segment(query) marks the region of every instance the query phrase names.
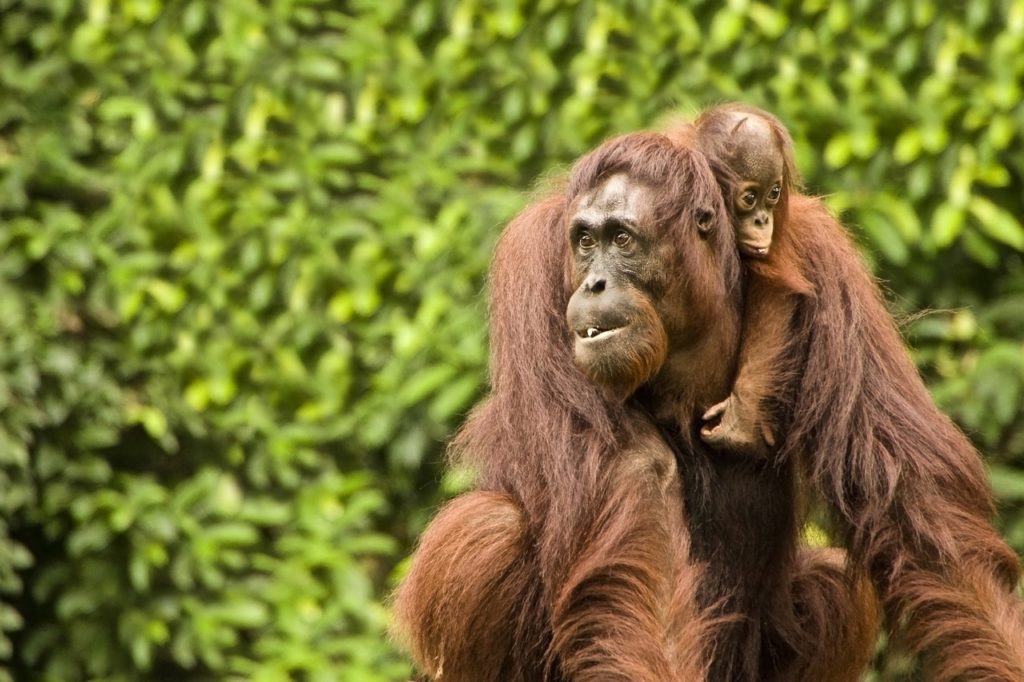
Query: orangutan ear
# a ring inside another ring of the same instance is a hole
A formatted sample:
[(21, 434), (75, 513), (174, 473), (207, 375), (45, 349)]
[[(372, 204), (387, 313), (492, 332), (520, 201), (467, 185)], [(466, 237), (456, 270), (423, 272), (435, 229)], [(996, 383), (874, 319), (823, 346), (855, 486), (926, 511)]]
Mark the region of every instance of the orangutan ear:
[(701, 236), (705, 236), (710, 233), (713, 226), (716, 213), (712, 208), (695, 208), (695, 217), (698, 231)]

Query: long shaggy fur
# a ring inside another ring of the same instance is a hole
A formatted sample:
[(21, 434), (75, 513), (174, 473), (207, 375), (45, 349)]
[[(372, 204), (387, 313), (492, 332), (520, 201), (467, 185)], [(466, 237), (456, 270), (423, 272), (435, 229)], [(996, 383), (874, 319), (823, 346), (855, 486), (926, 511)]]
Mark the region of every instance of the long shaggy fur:
[(441, 509), (423, 536), (408, 577), (394, 598), (397, 639), (408, 648), (425, 673), (432, 677), (459, 682), (478, 682), (533, 679), (535, 660), (546, 648), (544, 627), (546, 608), (538, 593), (531, 541), (519, 506), (507, 494), (479, 491), (460, 496)]
[(840, 523), (851, 555), (869, 570), (883, 600), (888, 619), (911, 651), (925, 651), (931, 664), (930, 679), (1024, 680), (1024, 612), (1012, 591), (1020, 577), (1019, 559), (992, 526), (993, 502), (983, 464), (967, 438), (935, 406), (909, 356), (878, 289), (844, 230), (819, 200), (797, 195), (791, 201), (789, 227), (805, 276), (815, 285), (816, 297), (800, 308), (792, 352), (800, 367), (782, 453), (805, 462), (811, 481), (827, 500)]
[(774, 679), (783, 680), (813, 680), (823, 682), (836, 682), (859, 679), (859, 672), (865, 669), (869, 661), (879, 624), (877, 600), (872, 586), (863, 573), (851, 571), (847, 565), (845, 551), (831, 549), (806, 549), (799, 553), (794, 568), (795, 577), (790, 585), (788, 598), (794, 606), (796, 630), (782, 633), (798, 654), (788, 666), (782, 668)]
[[(874, 591), (882, 598), (887, 617), (913, 651), (924, 651), (936, 679), (1024, 680), (1020, 606), (1010, 592), (1018, 577), (1018, 560), (991, 527), (992, 502), (980, 462), (962, 434), (936, 410), (909, 359), (875, 286), (838, 222), (815, 200), (793, 194), (787, 210), (790, 264), (813, 291), (796, 308), (784, 360), (794, 368), (783, 376), (780, 453), (771, 461), (751, 461), (708, 450), (696, 436), (700, 414), (730, 391), (740, 337), (743, 279), (726, 211), (709, 166), (689, 137), (640, 134), (614, 139), (576, 164), (566, 192), (532, 204), (504, 230), (491, 270), (491, 395), (473, 413), (452, 445), (452, 457), (478, 471), (478, 489), (448, 503), (422, 537), (411, 570), (395, 597), (396, 630), (424, 673), (443, 680), (856, 680), (867, 659), (877, 624)], [(659, 189), (657, 213), (666, 231), (666, 296), (679, 295), (692, 337), (670, 339), (665, 366), (626, 403), (611, 398), (576, 369), (564, 313), (570, 294), (565, 214), (574, 197), (618, 171)], [(826, 499), (842, 525), (850, 560), (840, 551), (797, 550), (796, 532), (803, 517), (798, 469)], [(710, 206), (716, 215), (705, 234), (694, 221)]]

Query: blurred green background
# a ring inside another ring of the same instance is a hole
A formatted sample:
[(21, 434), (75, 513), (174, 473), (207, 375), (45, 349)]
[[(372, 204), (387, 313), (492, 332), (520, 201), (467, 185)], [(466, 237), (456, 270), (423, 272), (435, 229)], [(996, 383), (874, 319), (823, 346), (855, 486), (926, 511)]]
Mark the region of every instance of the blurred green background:
[[(401, 570), (398, 565), (438, 502), (458, 484), (442, 476), (443, 444), (486, 388), (485, 279), (490, 250), (503, 223), (528, 201), (537, 176), (555, 174), (609, 134), (650, 126), (666, 113), (739, 98), (777, 113), (793, 132), (808, 191), (824, 194), (854, 232), (885, 287), (938, 402), (974, 439), (990, 465), (1006, 538), (1024, 552), (1024, 1), (749, 1), (279, 0), (0, 0), (0, 680), (293, 680), (390, 681), (407, 679), (409, 667), (387, 641), (385, 597)], [(898, 679), (908, 663), (880, 654), (875, 680)]]

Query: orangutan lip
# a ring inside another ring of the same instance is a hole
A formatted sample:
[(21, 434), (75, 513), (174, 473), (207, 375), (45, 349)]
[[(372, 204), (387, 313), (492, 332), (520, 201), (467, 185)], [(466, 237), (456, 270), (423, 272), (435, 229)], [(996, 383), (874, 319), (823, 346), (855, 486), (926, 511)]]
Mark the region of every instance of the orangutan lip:
[(604, 329), (592, 326), (583, 330), (577, 331), (577, 335), (586, 340), (596, 340), (613, 335), (622, 329), (621, 327), (610, 329)]

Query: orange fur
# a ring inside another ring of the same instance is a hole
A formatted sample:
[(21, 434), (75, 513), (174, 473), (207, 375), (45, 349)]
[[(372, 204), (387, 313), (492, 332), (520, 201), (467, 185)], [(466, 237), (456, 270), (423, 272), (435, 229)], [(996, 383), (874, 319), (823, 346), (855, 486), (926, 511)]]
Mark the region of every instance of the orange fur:
[[(695, 151), (691, 130), (665, 136), (642, 134), (614, 139), (577, 163), (564, 194), (537, 201), (507, 227), (494, 257), (491, 291), (492, 394), (473, 414), (452, 445), (455, 457), (479, 470), (479, 488), (447, 506), (426, 532), (395, 602), (397, 627), (423, 672), (443, 680), (856, 680), (870, 655), (881, 600), (888, 623), (910, 650), (923, 653), (932, 679), (1024, 680), (1024, 624), (1014, 589), (1020, 562), (991, 526), (992, 500), (981, 462), (965, 437), (936, 409), (909, 358), (875, 285), (842, 227), (818, 200), (791, 193), (772, 262), (752, 268), (743, 320), (743, 278), (727, 217), (708, 165)], [(663, 366), (626, 401), (609, 396), (576, 369), (564, 317), (569, 294), (564, 216), (573, 196), (614, 170), (660, 189), (658, 213), (674, 260), (666, 266), (668, 292), (679, 294), (693, 337), (670, 338)], [(773, 385), (772, 417), (778, 429), (777, 451), (770, 460), (724, 456), (705, 447), (695, 435), (700, 414), (730, 389), (733, 376), (772, 356), (780, 358)], [(830, 504), (849, 554), (797, 549), (805, 480)], [(709, 229), (698, 231), (693, 216), (711, 205), (719, 214)], [(758, 354), (742, 344), (782, 338), (781, 350)]]

